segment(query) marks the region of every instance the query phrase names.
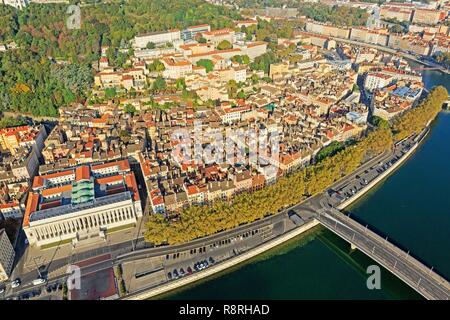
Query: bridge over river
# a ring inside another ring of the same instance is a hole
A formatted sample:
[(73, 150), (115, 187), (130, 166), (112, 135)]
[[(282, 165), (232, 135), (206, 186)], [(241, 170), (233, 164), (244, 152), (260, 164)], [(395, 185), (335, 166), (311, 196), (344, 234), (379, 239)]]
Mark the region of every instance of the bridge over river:
[(316, 218), (321, 224), (331, 231), (351, 244), (352, 248), (356, 248), (363, 252), (395, 275), (428, 300), (450, 300), (450, 285), (448, 281), (429, 268), (419, 261), (390, 242), (369, 229), (365, 227), (336, 209), (331, 207), (319, 209)]

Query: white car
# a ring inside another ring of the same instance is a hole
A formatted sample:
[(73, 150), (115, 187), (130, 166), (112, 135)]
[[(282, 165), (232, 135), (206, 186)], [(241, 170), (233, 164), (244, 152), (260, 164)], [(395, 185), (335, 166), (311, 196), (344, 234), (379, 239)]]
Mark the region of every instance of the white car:
[(47, 280), (43, 278), (39, 278), (34, 280), (33, 279), (32, 284), (35, 286), (46, 283)]
[(18, 279), (14, 280), (11, 284), (11, 287), (14, 288), (15, 288), (19, 287), (21, 283), (20, 279)]

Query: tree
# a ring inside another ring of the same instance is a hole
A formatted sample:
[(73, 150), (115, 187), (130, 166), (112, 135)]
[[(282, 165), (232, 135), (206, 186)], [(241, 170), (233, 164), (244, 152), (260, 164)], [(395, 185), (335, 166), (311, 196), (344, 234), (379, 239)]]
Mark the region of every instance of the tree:
[(197, 66), (201, 66), (205, 67), (207, 73), (213, 70), (214, 69), (214, 65), (212, 61), (209, 59), (200, 59), (196, 64)]
[(230, 98), (235, 98), (237, 95), (238, 86), (235, 80), (229, 80), (227, 84), (227, 91)]
[(226, 40), (221, 41), (217, 46), (217, 49), (220, 50), (226, 50), (231, 49), (233, 48), (232, 44), (228, 41)]
[(0, 129), (1, 129), (9, 127), (19, 126), (27, 124), (27, 122), (25, 118), (18, 116), (20, 117), (10, 117), (6, 116), (0, 119)]
[(200, 37), (198, 40), (198, 43), (207, 43), (207, 41), (204, 37)]
[(133, 105), (129, 104), (126, 104), (124, 107), (124, 112), (128, 113), (129, 114), (134, 115), (136, 113), (136, 109)]
[(186, 89), (186, 85), (185, 80), (184, 78), (180, 78), (176, 80), (176, 84), (175, 85), (177, 90), (181, 91)]
[(165, 70), (165, 66), (159, 59), (155, 59), (149, 66), (148, 68), (150, 72), (161, 72)]
[(148, 42), (146, 46), (147, 49), (155, 49), (156, 47), (155, 43), (151, 42)]
[(117, 95), (116, 89), (114, 88), (109, 88), (105, 89), (105, 98), (109, 100), (115, 98)]
[(403, 31), (403, 27), (400, 25), (396, 24), (392, 26), (389, 29), (390, 32), (395, 33), (402, 33)]
[(158, 92), (162, 91), (166, 89), (166, 84), (165, 79), (160, 76), (158, 76), (155, 80), (153, 84), (152, 89), (157, 92)]

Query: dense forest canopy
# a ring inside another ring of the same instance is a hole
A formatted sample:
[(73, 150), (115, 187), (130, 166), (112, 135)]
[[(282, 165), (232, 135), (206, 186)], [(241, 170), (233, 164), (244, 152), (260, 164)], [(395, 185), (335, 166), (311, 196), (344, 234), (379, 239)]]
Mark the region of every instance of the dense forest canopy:
[(365, 9), (355, 8), (343, 5), (335, 5), (331, 6), (326, 4), (304, 2), (297, 0), (237, 0), (236, 3), (240, 8), (243, 8), (243, 13), (249, 13), (252, 11), (244, 9), (260, 9), (268, 7), (281, 7), (286, 6), (290, 8), (297, 8), (299, 16), (305, 16), (308, 18), (321, 22), (329, 22), (334, 25), (343, 26), (355, 26), (366, 25), (369, 15)]

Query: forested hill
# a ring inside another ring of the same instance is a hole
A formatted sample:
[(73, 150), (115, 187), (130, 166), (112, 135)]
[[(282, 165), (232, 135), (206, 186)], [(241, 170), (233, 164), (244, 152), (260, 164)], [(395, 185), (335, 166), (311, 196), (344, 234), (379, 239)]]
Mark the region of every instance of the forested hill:
[[(112, 63), (120, 64), (127, 58), (127, 54), (115, 50), (127, 46), (129, 40), (139, 33), (153, 31), (159, 31), (175, 28), (183, 28), (190, 25), (209, 23), (213, 29), (233, 25), (233, 19), (239, 18), (237, 11), (209, 4), (202, 0), (131, 0), (129, 1), (113, 1), (106, 4), (89, 4), (81, 6), (81, 30), (71, 30), (66, 27), (66, 21), (69, 16), (67, 12), (68, 4), (31, 4), (23, 10), (17, 10), (9, 6), (0, 5), (0, 43), (8, 43), (14, 41), (20, 49), (0, 53), (0, 110), (8, 110), (22, 112), (29, 112), (35, 115), (56, 116), (58, 106), (78, 100), (83, 99), (92, 80), (91, 63), (99, 58), (100, 46), (107, 45), (111, 47), (109, 57)], [(62, 60), (69, 65), (57, 65), (51, 60)]]

